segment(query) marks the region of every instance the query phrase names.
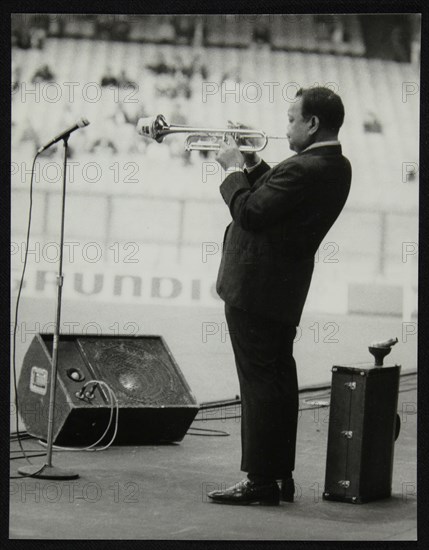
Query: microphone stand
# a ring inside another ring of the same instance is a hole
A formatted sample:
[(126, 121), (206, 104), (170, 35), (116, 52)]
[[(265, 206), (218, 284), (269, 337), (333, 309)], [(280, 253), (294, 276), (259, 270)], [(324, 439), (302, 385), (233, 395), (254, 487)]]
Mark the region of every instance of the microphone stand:
[(54, 418), (56, 391), (58, 356), (58, 352), (60, 329), (62, 289), (64, 276), (62, 272), (63, 260), (64, 236), (65, 207), (66, 189), (66, 175), (69, 133), (63, 137), (64, 147), (63, 183), (62, 192), (61, 226), (60, 239), (60, 254), (57, 281), (57, 291), (56, 314), (52, 353), (52, 364), (50, 386), (49, 407), (46, 463), (42, 466), (38, 465), (25, 466), (18, 469), (18, 473), (24, 476), (45, 479), (53, 479), (66, 480), (79, 478), (79, 474), (56, 467), (52, 463), (53, 440)]

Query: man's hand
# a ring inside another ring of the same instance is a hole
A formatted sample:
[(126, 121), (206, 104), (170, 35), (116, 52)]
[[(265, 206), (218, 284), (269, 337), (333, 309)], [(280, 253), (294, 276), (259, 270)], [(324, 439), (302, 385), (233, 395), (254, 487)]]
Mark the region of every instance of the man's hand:
[[(258, 163), (260, 159), (259, 155), (255, 152), (242, 152), (245, 161), (246, 167), (250, 167)], [(261, 138), (253, 138), (243, 137), (238, 140), (238, 146), (242, 145), (255, 146), (260, 146), (261, 142)], [(252, 128), (239, 122), (234, 123), (228, 119), (228, 127), (232, 128), (243, 129), (252, 129)]]
[(232, 138), (233, 137), (226, 135), (226, 142), (221, 140), (219, 152), (217, 154), (216, 159), (225, 171), (226, 170), (233, 167), (235, 168), (237, 167), (242, 169), (244, 166), (244, 158), (241, 152), (240, 152), (236, 143)]

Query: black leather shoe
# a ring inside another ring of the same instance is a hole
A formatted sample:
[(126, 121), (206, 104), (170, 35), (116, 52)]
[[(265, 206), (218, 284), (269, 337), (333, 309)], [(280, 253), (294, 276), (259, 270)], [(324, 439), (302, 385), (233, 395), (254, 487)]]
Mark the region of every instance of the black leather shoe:
[(267, 485), (258, 485), (248, 479), (244, 479), (233, 486), (223, 491), (211, 491), (207, 496), (215, 502), (227, 504), (245, 504), (258, 503), (262, 505), (279, 505), (280, 493), (279, 488), (276, 482), (273, 482)]
[(289, 502), (293, 502), (294, 500), (295, 487), (293, 478), (287, 478), (289, 479), (284, 479), (281, 481), (280, 498), (283, 501)]

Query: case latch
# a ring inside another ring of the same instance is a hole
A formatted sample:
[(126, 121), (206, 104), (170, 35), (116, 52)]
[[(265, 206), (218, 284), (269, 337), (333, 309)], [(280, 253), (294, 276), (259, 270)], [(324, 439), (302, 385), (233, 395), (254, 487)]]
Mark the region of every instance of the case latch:
[(339, 480), (338, 483), (341, 487), (345, 488), (349, 488), (350, 486), (350, 481), (348, 480)]

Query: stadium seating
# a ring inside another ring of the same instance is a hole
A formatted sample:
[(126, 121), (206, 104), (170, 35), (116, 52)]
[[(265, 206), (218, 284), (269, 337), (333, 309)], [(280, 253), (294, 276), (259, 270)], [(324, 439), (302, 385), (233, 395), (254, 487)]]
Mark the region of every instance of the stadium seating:
[[(271, 43), (276, 48), (248, 46), (251, 39), (252, 20), (242, 20), (239, 36), (234, 34), (232, 20), (214, 19), (204, 45), (198, 48), (182, 45), (62, 38), (47, 39), (43, 50), (12, 48), (12, 69), (20, 68), (20, 88), (13, 93), (12, 110), (15, 137), (12, 159), (17, 165), (30, 162), (28, 142), (18, 141), (23, 127), (31, 123), (40, 144), (81, 116), (87, 116), (92, 124), (70, 140), (79, 163), (99, 163), (104, 179), (88, 186), (88, 182), (78, 181), (70, 190), (70, 217), (67, 228), (69, 237), (82, 237), (93, 229), (78, 214), (85, 209), (97, 217), (98, 236), (107, 246), (114, 241), (139, 240), (151, 250), (149, 257), (159, 259), (166, 250), (176, 250), (183, 260), (193, 254), (202, 241), (219, 241), (229, 215), (217, 196), (221, 174), (212, 156), (205, 159), (195, 152), (188, 158), (181, 154), (180, 139), (167, 138), (163, 144), (149, 144), (131, 131), (132, 117), (162, 113), (174, 124), (174, 114), (180, 111), (187, 124), (206, 127), (224, 126), (228, 120), (246, 122), (273, 135), (285, 135), (288, 109), (298, 87), (330, 85), (342, 96), (346, 109), (346, 120), (340, 136), (345, 154), (351, 159), (353, 167), (353, 187), (346, 211), (329, 238), (338, 242), (351, 270), (357, 266), (371, 274), (394, 273), (400, 259), (398, 240), (417, 241), (416, 222), (418, 204), (417, 181), (404, 181), (404, 162), (418, 166), (418, 137), (419, 103), (417, 89), (419, 79), (416, 67), (411, 64), (364, 59), (356, 20), (350, 20), (349, 40), (338, 56), (330, 44), (325, 54), (313, 52), (316, 45), (315, 22), (311, 17), (281, 16), (271, 18)], [(43, 239), (54, 238), (59, 185), (41, 181), (36, 190), (36, 201), (49, 221), (35, 220), (35, 232)], [(24, 220), (18, 215), (26, 206), (28, 179), (13, 175), (13, 229), (16, 235), (25, 235)], [(197, 54), (208, 72), (205, 78), (196, 73), (189, 79), (190, 96), (171, 97), (179, 81), (178, 60), (185, 66), (191, 66)], [(41, 64), (48, 64), (54, 74), (50, 92), (58, 85), (61, 97), (57, 102), (45, 97), (49, 83), (42, 83), (39, 98), (28, 92), (35, 89), (32, 77)], [(101, 77), (109, 71), (118, 76), (122, 70), (137, 84), (136, 90), (100, 89)], [(273, 165), (291, 154), (286, 140), (272, 140), (262, 155)], [(364, 127), (367, 111), (375, 112), (381, 125), (381, 133), (367, 133)], [(159, 59), (160, 54), (171, 69), (171, 75), (157, 75), (147, 68)], [(117, 141), (116, 153), (110, 148), (100, 149), (96, 142), (110, 133), (112, 142)], [(158, 210), (164, 212), (169, 221), (167, 227), (157, 215)], [(69, 101), (70, 82), (74, 85), (74, 100)], [(62, 162), (59, 149), (50, 161)], [(136, 183), (131, 181), (132, 168), (136, 167)], [(130, 35), (138, 39), (136, 27), (132, 27)], [(311, 34), (314, 40), (302, 40)]]

